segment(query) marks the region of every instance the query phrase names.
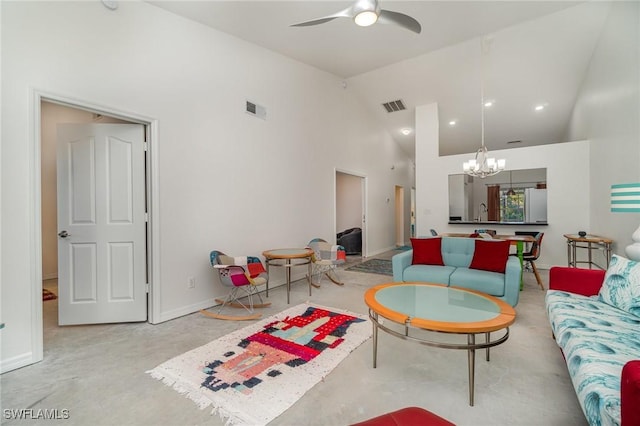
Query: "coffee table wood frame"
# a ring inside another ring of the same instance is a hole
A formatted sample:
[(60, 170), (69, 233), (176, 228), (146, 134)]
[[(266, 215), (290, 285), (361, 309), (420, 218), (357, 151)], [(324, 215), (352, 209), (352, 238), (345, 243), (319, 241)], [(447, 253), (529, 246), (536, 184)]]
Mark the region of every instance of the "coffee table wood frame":
[[(497, 316), (489, 320), (473, 322), (448, 322), (417, 318), (413, 318), (406, 314), (395, 311), (381, 304), (376, 300), (375, 296), (378, 291), (391, 286), (419, 286), (447, 287), (445, 285), (415, 282), (391, 283), (378, 285), (365, 292), (365, 302), (369, 308), (369, 316), (373, 325), (373, 368), (377, 368), (377, 354), (378, 328), (401, 339), (412, 341), (429, 346), (450, 349), (467, 350), (468, 354), (469, 406), (474, 406), (475, 349), (486, 349), (486, 361), (490, 360), (489, 348), (505, 343), (509, 336), (509, 326), (514, 323), (516, 314), (514, 309), (504, 301), (480, 292), (454, 286), (448, 287), (461, 291), (475, 294), (487, 299), (496, 304), (500, 311)], [(410, 329), (416, 329), (433, 332), (467, 335), (467, 343), (450, 343), (417, 337), (410, 335)], [(384, 325), (380, 317), (385, 318), (397, 324), (404, 326), (404, 332), (399, 332)], [(492, 340), (490, 332), (505, 330), (501, 336)], [(476, 343), (476, 334), (485, 334), (485, 342)]]

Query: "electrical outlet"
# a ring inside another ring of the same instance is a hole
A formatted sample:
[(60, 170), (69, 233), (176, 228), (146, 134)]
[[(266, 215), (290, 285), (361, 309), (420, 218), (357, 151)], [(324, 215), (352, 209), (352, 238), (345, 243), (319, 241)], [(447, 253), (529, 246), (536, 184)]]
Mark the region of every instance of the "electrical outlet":
[(189, 277), (188, 280), (188, 288), (192, 289), (195, 288), (196, 282), (195, 277)]

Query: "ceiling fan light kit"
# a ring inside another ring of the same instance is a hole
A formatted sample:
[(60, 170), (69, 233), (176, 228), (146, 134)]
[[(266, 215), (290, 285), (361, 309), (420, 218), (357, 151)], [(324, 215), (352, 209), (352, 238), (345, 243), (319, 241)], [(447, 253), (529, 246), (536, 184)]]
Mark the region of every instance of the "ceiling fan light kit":
[(374, 24), (378, 19), (378, 15), (373, 11), (364, 11), (357, 14), (354, 18), (354, 22), (359, 26), (366, 27)]
[(378, 23), (389, 24), (396, 25), (418, 34), (421, 32), (421, 26), (419, 22), (410, 16), (397, 12), (386, 10), (380, 8), (377, 0), (357, 0), (354, 4), (343, 10), (331, 15), (291, 25), (293, 27), (300, 27), (317, 25), (326, 23), (337, 18), (351, 18), (359, 26), (366, 27)]

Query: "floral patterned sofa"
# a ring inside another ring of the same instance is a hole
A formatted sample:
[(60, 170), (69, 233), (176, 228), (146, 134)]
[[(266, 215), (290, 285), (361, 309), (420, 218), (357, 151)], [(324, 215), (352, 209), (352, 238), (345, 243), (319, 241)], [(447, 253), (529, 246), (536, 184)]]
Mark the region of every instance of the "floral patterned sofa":
[(546, 308), (554, 336), (563, 353), (578, 399), (589, 425), (604, 425), (640, 426), (640, 263), (614, 255), (608, 271), (558, 267), (551, 268), (550, 273), (549, 289), (546, 296)]

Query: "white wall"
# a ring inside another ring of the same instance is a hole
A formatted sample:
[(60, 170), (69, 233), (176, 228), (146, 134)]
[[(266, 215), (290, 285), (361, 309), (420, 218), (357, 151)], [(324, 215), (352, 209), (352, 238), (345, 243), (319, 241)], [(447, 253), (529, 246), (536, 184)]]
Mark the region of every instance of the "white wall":
[[(8, 325), (2, 332), (2, 372), (39, 360), (41, 336), (34, 332), (33, 323), (39, 321), (37, 284), (42, 277), (37, 244), (41, 227), (36, 215), (39, 161), (35, 156), (33, 89), (157, 120), (158, 129), (153, 150), (158, 156), (158, 182), (159, 210), (153, 219), (159, 224), (159, 274), (152, 284), (155, 297), (160, 301), (158, 322), (206, 307), (223, 291), (215, 281), (207, 259), (209, 251), (216, 248), (231, 254), (259, 254), (267, 248), (304, 245), (313, 237), (334, 233), (334, 169), (353, 170), (368, 177), (368, 248), (373, 253), (394, 246), (393, 205), (383, 201), (392, 197), (395, 184), (411, 187), (414, 172), (407, 157), (342, 84), (339, 78), (174, 15), (143, 2), (120, 2), (118, 11), (109, 11), (98, 2), (0, 2), (2, 22), (2, 260), (2, 321)], [(246, 98), (267, 107), (267, 120), (260, 120), (243, 112)], [(196, 289), (187, 289), (188, 276), (196, 277)], [(388, 168), (390, 162), (396, 165), (395, 172)], [(283, 277), (274, 273), (276, 283)]]
[[(547, 168), (548, 206), (548, 226), (538, 228), (545, 233), (543, 249), (538, 263), (543, 269), (553, 265), (566, 265), (566, 241), (562, 234), (575, 233), (583, 229), (590, 229), (589, 202), (589, 141), (579, 141), (515, 149), (491, 151), (492, 156), (506, 159), (508, 169)], [(440, 233), (449, 232), (472, 232), (475, 225), (448, 225), (448, 175), (460, 173), (462, 165), (472, 154), (440, 157), (438, 153), (438, 134), (437, 105), (431, 104), (418, 107), (416, 113), (416, 205), (417, 235), (428, 235), (429, 228), (436, 228)], [(530, 230), (528, 226), (497, 225), (499, 233), (511, 233), (517, 230)]]
[(612, 184), (640, 182), (640, 2), (613, 2), (611, 12), (593, 56), (574, 109), (569, 130), (569, 137), (576, 135), (590, 140), (591, 155), (589, 160), (590, 172), (590, 213), (591, 217), (590, 232), (615, 239), (614, 252), (623, 255), (625, 246), (631, 243), (631, 235), (640, 223), (640, 213), (610, 213), (610, 188)]

